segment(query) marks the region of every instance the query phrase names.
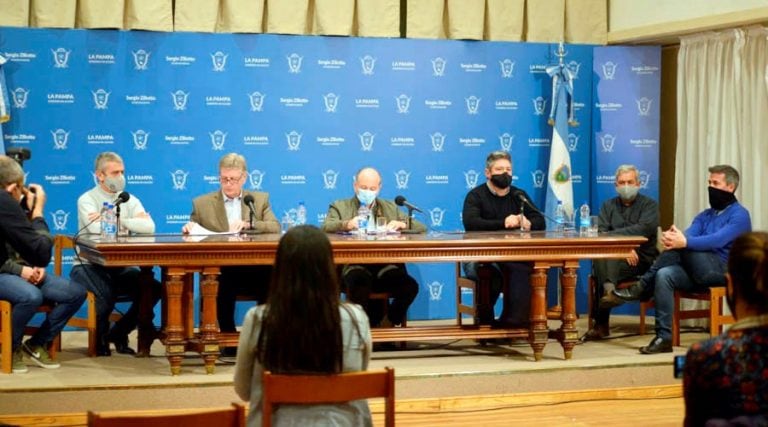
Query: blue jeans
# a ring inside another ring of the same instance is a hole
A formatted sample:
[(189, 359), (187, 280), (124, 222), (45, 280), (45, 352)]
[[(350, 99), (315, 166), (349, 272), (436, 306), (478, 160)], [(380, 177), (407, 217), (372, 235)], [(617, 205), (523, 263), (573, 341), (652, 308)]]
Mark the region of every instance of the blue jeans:
[(675, 290), (688, 291), (704, 290), (708, 287), (725, 284), (726, 264), (715, 252), (683, 250), (665, 250), (640, 281), (644, 287), (653, 286), (656, 315), (656, 336), (665, 340), (672, 340), (671, 327), (674, 308), (674, 294)]
[(59, 334), (69, 320), (81, 307), (86, 297), (86, 289), (75, 281), (70, 281), (61, 277), (47, 274), (39, 285), (34, 285), (15, 275), (3, 273), (0, 276), (0, 298), (9, 301), (12, 305), (12, 349), (17, 349), (21, 344), (24, 334), (24, 329), (43, 301), (50, 301), (55, 303), (53, 308), (30, 341), (31, 345), (47, 346)]

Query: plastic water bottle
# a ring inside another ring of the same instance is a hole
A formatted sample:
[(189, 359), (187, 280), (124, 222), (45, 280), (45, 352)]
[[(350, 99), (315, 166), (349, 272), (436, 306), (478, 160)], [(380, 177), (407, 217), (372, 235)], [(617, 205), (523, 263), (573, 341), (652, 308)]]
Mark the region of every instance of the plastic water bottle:
[(580, 214), (579, 223), (579, 229), (580, 235), (584, 236), (588, 235), (589, 231), (590, 223), (590, 208), (587, 202), (588, 201), (584, 201), (579, 210)]
[(370, 209), (366, 205), (361, 205), (358, 210), (358, 229), (360, 234), (366, 234), (368, 229), (370, 213)]
[(565, 212), (563, 204), (561, 200), (558, 200), (554, 216), (555, 222), (555, 231), (559, 233), (564, 232)]
[(106, 234), (105, 238), (108, 240), (115, 240), (117, 235), (117, 227), (115, 209), (112, 204), (108, 204), (106, 212), (105, 211)]
[(107, 236), (107, 221), (106, 214), (108, 210), (109, 203), (108, 202), (104, 202), (102, 207), (100, 211), (100, 234), (102, 238), (106, 238)]
[(307, 211), (303, 201), (299, 201), (298, 207), (296, 211), (296, 225), (302, 225), (306, 224), (307, 215)]

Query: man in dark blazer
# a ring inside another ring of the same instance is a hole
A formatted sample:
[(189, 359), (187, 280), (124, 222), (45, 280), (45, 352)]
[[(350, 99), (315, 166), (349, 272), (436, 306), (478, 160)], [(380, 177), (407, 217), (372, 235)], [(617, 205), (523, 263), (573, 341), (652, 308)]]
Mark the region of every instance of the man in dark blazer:
[[(230, 153), (223, 156), (219, 162), (220, 190), (194, 198), (190, 221), (181, 228), (184, 233), (194, 233), (197, 226), (215, 232), (237, 232), (249, 230), (264, 233), (279, 233), (280, 224), (271, 209), (268, 193), (243, 190), (247, 175), (247, 165), (244, 157), (236, 153)], [(217, 314), (220, 332), (232, 332), (236, 331), (234, 317), (236, 297), (239, 294), (253, 295), (260, 303), (265, 303), (271, 270), (270, 266), (242, 267), (221, 267), (217, 303)], [(246, 200), (252, 198), (254, 207), (253, 218)], [(232, 348), (223, 353), (228, 356), (231, 351), (236, 349)]]

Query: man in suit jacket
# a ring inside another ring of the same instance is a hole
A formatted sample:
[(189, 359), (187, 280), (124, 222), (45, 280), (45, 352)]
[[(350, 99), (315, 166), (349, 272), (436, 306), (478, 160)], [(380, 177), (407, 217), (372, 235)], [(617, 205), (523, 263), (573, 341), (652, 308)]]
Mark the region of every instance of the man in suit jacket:
[[(280, 224), (271, 209), (268, 193), (243, 190), (247, 174), (246, 158), (236, 153), (230, 153), (223, 156), (219, 162), (220, 190), (194, 198), (190, 221), (181, 228), (184, 233), (193, 232), (196, 225), (215, 232), (238, 232), (251, 229), (263, 233), (279, 233)], [(234, 317), (236, 297), (239, 294), (253, 295), (260, 303), (265, 302), (270, 279), (271, 267), (265, 266), (256, 267), (222, 267), (219, 279), (219, 290), (217, 300), (217, 313), (220, 332), (232, 332), (236, 331)], [(253, 198), (254, 211), (253, 215), (244, 200), (249, 196)]]

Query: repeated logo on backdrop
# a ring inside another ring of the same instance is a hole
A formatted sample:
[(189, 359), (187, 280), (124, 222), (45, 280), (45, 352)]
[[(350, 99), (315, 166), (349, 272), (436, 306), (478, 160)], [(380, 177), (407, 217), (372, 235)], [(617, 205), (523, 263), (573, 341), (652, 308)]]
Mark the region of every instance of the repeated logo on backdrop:
[[(218, 159), (231, 151), (242, 153), (248, 161), (245, 188), (270, 193), (270, 203), (278, 217), (304, 201), (311, 222), (322, 221), (331, 201), (352, 196), (353, 177), (362, 166), (378, 167), (383, 179), (381, 196), (390, 200), (400, 194), (425, 210), (416, 217), (434, 231), (462, 229), (461, 212), (466, 191), (484, 182), (485, 156), (493, 150), (505, 150), (513, 156), (514, 184), (527, 192), (534, 203), (543, 206), (552, 128), (545, 123), (551, 103), (551, 83), (544, 69), (555, 61), (555, 45), (394, 39), (334, 38), (254, 35), (46, 30), (0, 28), (0, 52), (10, 60), (5, 66), (13, 119), (3, 127), (5, 146), (25, 146), (34, 152), (27, 166), (31, 181), (51, 185), (47, 218), (56, 232), (76, 233), (76, 198), (93, 185), (93, 160), (99, 151), (116, 150), (126, 161), (127, 190), (140, 199), (155, 220), (158, 232), (177, 232), (186, 220), (194, 197), (218, 188)], [(567, 146), (572, 159), (575, 200), (590, 198), (595, 209), (613, 187), (597, 178), (611, 176), (618, 163), (641, 162), (643, 190), (654, 196), (657, 186), (659, 49), (651, 48), (568, 46), (566, 64), (575, 76), (577, 127), (569, 128)], [(449, 317), (453, 307), (442, 287), (453, 282), (453, 266), (434, 267), (408, 266), (426, 290), (409, 313), (414, 317)]]

